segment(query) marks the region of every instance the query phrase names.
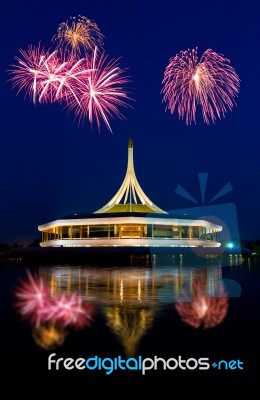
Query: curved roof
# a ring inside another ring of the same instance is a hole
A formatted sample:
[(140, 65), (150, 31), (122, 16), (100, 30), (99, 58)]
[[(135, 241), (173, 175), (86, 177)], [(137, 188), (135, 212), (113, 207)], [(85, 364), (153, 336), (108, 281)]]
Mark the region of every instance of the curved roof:
[(59, 226), (91, 225), (116, 224), (144, 224), (148, 225), (151, 224), (174, 225), (188, 225), (210, 227), (214, 228), (218, 231), (222, 231), (222, 227), (208, 221), (201, 219), (194, 219), (188, 215), (183, 216), (170, 214), (157, 213), (125, 212), (120, 212), (116, 213), (112, 212), (113, 213), (85, 214), (87, 215), (77, 214), (69, 215), (61, 219), (55, 220), (43, 225), (38, 226), (39, 231)]
[(130, 212), (128, 211), (124, 212), (120, 211), (122, 212), (109, 212), (108, 216), (107, 213), (102, 213), (94, 214), (96, 213), (88, 214), (73, 214), (65, 216), (61, 219), (71, 219), (69, 220), (76, 219), (93, 219), (113, 217), (147, 217), (156, 219), (160, 218), (161, 219), (170, 219), (168, 218), (175, 219), (188, 220), (192, 219), (196, 220), (197, 218), (190, 215), (186, 215), (172, 214), (165, 213), (165, 214), (161, 213), (141, 212)]
[(167, 212), (163, 210), (154, 204), (146, 195), (143, 191), (136, 177), (134, 169), (133, 152), (133, 140), (129, 138), (128, 145), (128, 161), (126, 174), (123, 182), (119, 189), (113, 198), (106, 204), (101, 208), (93, 213), (97, 214), (101, 213), (122, 212), (137, 212), (158, 213), (167, 214)]

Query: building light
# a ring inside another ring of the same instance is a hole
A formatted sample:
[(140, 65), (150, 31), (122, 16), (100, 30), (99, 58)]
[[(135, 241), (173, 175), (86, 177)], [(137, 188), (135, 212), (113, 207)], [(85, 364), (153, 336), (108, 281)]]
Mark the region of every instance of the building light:
[(229, 248), (230, 249), (234, 248), (234, 243), (230, 242), (227, 244), (228, 249)]

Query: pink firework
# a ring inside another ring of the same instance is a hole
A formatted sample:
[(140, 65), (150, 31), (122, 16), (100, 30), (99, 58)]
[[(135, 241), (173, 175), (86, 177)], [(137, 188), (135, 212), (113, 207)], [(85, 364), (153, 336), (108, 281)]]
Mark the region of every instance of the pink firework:
[(65, 327), (70, 326), (76, 328), (82, 328), (90, 325), (92, 321), (95, 310), (92, 304), (85, 302), (74, 293), (69, 296), (62, 294), (60, 297), (56, 296), (51, 296), (48, 287), (41, 278), (37, 278), (28, 273), (28, 280), (23, 282), (15, 292), (16, 300), (16, 306), (20, 314), (34, 324), (37, 329), (43, 325), (50, 324), (54, 326)]
[(65, 327), (70, 326), (76, 328), (83, 328), (87, 326), (92, 322), (94, 311), (94, 306), (88, 303), (82, 301), (82, 299), (76, 296), (76, 293), (72, 293), (69, 297), (63, 294), (59, 297), (52, 297), (51, 301), (39, 312), (43, 314), (45, 322), (50, 321), (56, 325), (60, 325)]
[(217, 118), (224, 117), (228, 109), (231, 110), (236, 103), (234, 98), (238, 95), (240, 84), (240, 80), (235, 70), (230, 64), (230, 60), (208, 48), (199, 61), (196, 49), (183, 51), (171, 58), (164, 72), (164, 78), (162, 82), (163, 88), (161, 92), (163, 95), (163, 102), (167, 103), (166, 109), (169, 109), (172, 114), (177, 111), (180, 119), (185, 119), (187, 125), (191, 125), (193, 121), (196, 124), (196, 118), (197, 104), (201, 107), (203, 119), (206, 124), (214, 123)]
[(56, 51), (52, 52), (43, 48), (39, 45), (38, 47), (29, 46), (28, 51), (20, 50), (21, 57), (15, 57), (18, 65), (12, 65), (12, 69), (8, 72), (14, 76), (9, 80), (13, 82), (13, 87), (18, 87), (18, 93), (23, 90), (26, 96), (30, 97), (36, 105), (36, 101), (50, 103), (57, 100), (61, 100), (65, 101), (69, 98), (73, 97), (75, 102), (79, 103), (76, 93), (76, 88), (80, 82), (80, 79), (84, 79), (89, 75), (89, 70), (85, 68), (86, 64), (84, 59), (77, 60), (71, 57), (66, 60), (62, 60)]
[(72, 96), (76, 102), (80, 105), (80, 101), (77, 95), (77, 87), (82, 84), (80, 82), (88, 77), (90, 72), (88, 68), (86, 69), (86, 64), (84, 59), (76, 60), (71, 56), (67, 61), (61, 61), (58, 56), (56, 52), (53, 52), (46, 61), (46, 68), (47, 70), (46, 77), (41, 83), (41, 89), (39, 95), (39, 102), (45, 101), (46, 102), (50, 102), (58, 100), (66, 103)]
[(29, 46), (27, 52), (24, 50), (20, 50), (21, 57), (14, 57), (18, 64), (16, 65), (12, 65), (12, 69), (8, 71), (10, 74), (14, 75), (10, 80), (12, 81), (14, 87), (18, 86), (18, 92), (23, 91), (25, 92), (25, 96), (32, 98), (34, 103), (36, 103), (39, 93), (41, 90), (41, 84), (42, 80), (46, 79), (46, 71), (45, 62), (49, 55), (49, 51), (43, 48), (39, 45), (38, 47)]
[(109, 130), (112, 131), (109, 121), (110, 118), (116, 116), (124, 120), (124, 117), (120, 111), (120, 107), (129, 107), (128, 100), (131, 100), (127, 92), (123, 86), (129, 82), (129, 77), (125, 75), (125, 70), (121, 69), (118, 64), (118, 60), (108, 60), (107, 56), (103, 53), (99, 55), (96, 47), (91, 57), (85, 59), (88, 66), (89, 74), (82, 79), (80, 81), (77, 87), (77, 97), (80, 101), (80, 104), (76, 101), (74, 95), (68, 105), (68, 109), (75, 112), (76, 117), (82, 122), (86, 117), (92, 126), (96, 121), (99, 131), (101, 126), (101, 121), (103, 121)]
[(25, 90), (25, 96), (32, 98), (34, 104), (43, 102), (50, 103), (57, 101), (62, 102), (69, 111), (75, 111), (76, 116), (81, 123), (86, 117), (92, 126), (95, 120), (100, 130), (102, 120), (112, 133), (109, 118), (116, 116), (124, 120), (124, 117), (120, 111), (120, 107), (126, 107), (130, 105), (126, 103), (130, 98), (127, 92), (124, 88), (124, 85), (129, 82), (129, 77), (125, 75), (125, 70), (121, 69), (118, 64), (118, 60), (112, 60), (108, 61), (107, 56), (103, 53), (99, 56), (97, 46), (91, 56), (80, 59), (71, 56), (66, 60), (61, 59), (57, 51), (51, 52), (40, 47), (29, 46), (28, 51), (20, 50), (22, 57), (16, 57), (17, 65), (13, 65), (9, 73), (13, 75), (11, 79), (14, 87), (18, 87), (18, 93)]
[(16, 302), (16, 306), (19, 312), (24, 318), (28, 318), (32, 323), (36, 323), (38, 326), (42, 320), (43, 315), (44, 315), (43, 311), (49, 302), (49, 290), (48, 288), (41, 278), (33, 277), (28, 271), (28, 281), (23, 281), (19, 288), (16, 290), (15, 295), (17, 300)]
[(211, 328), (216, 326), (220, 324), (224, 319), (227, 313), (228, 309), (228, 297), (224, 290), (222, 286), (219, 289), (217, 297), (211, 297), (206, 295), (201, 292), (200, 284), (197, 281), (194, 285), (193, 297), (191, 301), (178, 301), (175, 306), (176, 309), (182, 320), (182, 321), (195, 328), (202, 326), (205, 328)]

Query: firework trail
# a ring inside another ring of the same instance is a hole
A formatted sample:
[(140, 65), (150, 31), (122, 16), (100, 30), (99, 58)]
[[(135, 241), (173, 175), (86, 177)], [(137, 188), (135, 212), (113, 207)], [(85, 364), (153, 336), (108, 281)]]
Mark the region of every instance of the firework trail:
[(234, 98), (238, 95), (240, 84), (240, 80), (235, 70), (230, 64), (230, 60), (215, 52), (211, 49), (207, 49), (199, 60), (197, 53), (197, 48), (183, 51), (171, 58), (169, 63), (165, 69), (162, 83), (163, 87), (161, 91), (163, 95), (162, 102), (167, 103), (166, 110), (169, 109), (172, 114), (177, 111), (180, 119), (185, 119), (187, 125), (191, 125), (192, 122), (196, 123), (197, 104), (201, 107), (203, 119), (206, 124), (214, 123), (217, 118), (225, 117), (227, 111), (232, 109), (236, 103)]
[(106, 53), (98, 54), (97, 47), (91, 56), (92, 57), (86, 58), (87, 66), (89, 74), (79, 81), (81, 82), (77, 87), (77, 96), (80, 101), (80, 104), (76, 101), (74, 96), (71, 97), (71, 101), (68, 102), (68, 108), (69, 112), (74, 111), (76, 116), (81, 123), (86, 117), (92, 126), (95, 120), (99, 130), (100, 130), (102, 120), (108, 129), (112, 132), (111, 126), (109, 121), (111, 117), (119, 117), (121, 120), (125, 118), (118, 108), (123, 107), (130, 107), (128, 100), (132, 100), (124, 87), (130, 81), (129, 77), (125, 75), (125, 70), (120, 68), (117, 60), (108, 60)]
[(97, 24), (93, 21), (84, 16), (79, 15), (78, 17), (70, 17), (70, 21), (63, 22), (59, 25), (57, 30), (57, 34), (53, 36), (52, 41), (56, 44), (58, 49), (65, 53), (78, 57), (83, 53), (88, 53), (94, 51), (95, 47), (102, 49), (103, 47), (104, 36), (101, 32)]
[(211, 297), (206, 295), (202, 293), (201, 288), (199, 282), (195, 282), (193, 286), (193, 296), (191, 301), (187, 301), (185, 294), (183, 295), (183, 299), (178, 301), (175, 305), (175, 307), (183, 322), (195, 328), (198, 328), (203, 325), (204, 329), (215, 327), (220, 324), (224, 319), (227, 313), (228, 309), (228, 296), (221, 285), (218, 291), (217, 297)]

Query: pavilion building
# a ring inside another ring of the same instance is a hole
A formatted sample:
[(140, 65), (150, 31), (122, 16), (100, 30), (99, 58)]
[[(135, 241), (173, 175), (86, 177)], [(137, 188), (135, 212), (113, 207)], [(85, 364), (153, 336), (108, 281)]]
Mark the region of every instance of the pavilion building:
[(137, 179), (134, 168), (133, 147), (133, 139), (128, 140), (128, 160), (126, 174), (121, 186), (112, 199), (101, 208), (91, 214), (81, 215), (71, 215), (40, 225), (38, 228), (42, 235), (41, 247), (87, 247), (95, 249), (110, 248), (168, 248), (197, 247), (215, 248), (221, 245), (218, 239), (218, 234), (223, 227), (203, 219), (197, 219), (187, 215), (181, 216), (175, 215), (160, 208), (149, 199), (142, 189)]

